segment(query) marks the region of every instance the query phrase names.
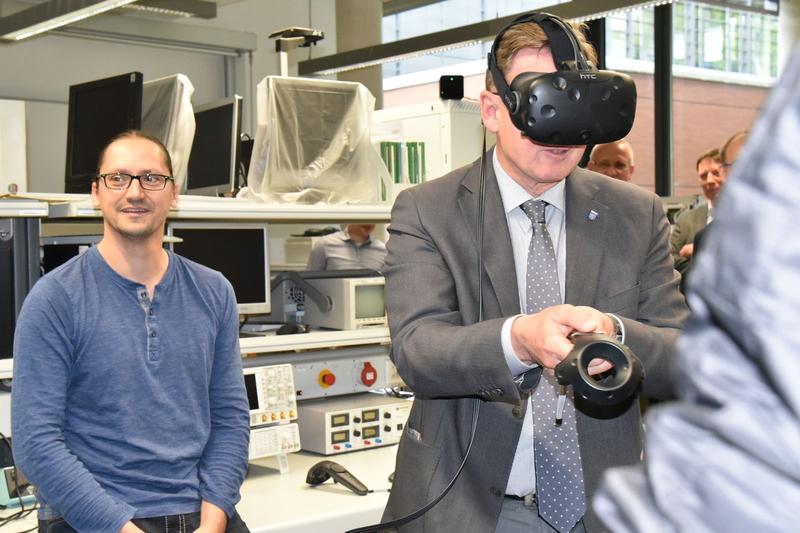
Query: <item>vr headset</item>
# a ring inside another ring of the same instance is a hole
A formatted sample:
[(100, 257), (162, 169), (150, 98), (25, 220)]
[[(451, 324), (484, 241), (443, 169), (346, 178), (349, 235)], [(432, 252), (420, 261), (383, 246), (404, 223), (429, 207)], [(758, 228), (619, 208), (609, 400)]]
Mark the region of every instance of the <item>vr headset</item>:
[[(636, 88), (632, 79), (625, 74), (606, 70), (599, 70), (587, 60), (581, 50), (572, 28), (559, 17), (545, 13), (535, 13), (518, 16), (498, 34), (488, 55), (488, 67), (495, 85), (510, 114), (513, 124), (527, 137), (538, 143), (552, 145), (583, 145), (607, 143), (626, 137), (633, 124), (636, 107)], [(496, 61), (497, 48), (504, 34), (513, 26), (531, 21), (539, 25), (547, 36), (557, 71), (550, 73), (524, 72), (516, 76), (509, 86)]]

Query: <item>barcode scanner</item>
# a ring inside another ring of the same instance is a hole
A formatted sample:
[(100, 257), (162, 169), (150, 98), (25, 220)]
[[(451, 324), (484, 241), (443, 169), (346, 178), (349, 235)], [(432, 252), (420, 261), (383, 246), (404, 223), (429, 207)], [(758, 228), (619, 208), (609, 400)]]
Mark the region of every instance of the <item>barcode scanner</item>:
[(318, 485), (324, 483), (327, 479), (331, 478), (356, 494), (363, 496), (370, 492), (364, 484), (344, 467), (336, 462), (325, 460), (319, 462), (310, 468), (307, 475), (306, 482), (311, 485)]

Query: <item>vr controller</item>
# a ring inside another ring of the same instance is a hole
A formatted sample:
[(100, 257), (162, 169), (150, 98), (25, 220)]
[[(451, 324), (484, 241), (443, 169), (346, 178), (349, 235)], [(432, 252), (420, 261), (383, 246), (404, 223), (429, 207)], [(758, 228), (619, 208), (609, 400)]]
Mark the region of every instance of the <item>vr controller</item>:
[[(543, 12), (517, 17), (499, 33), (488, 56), (489, 71), (514, 124), (524, 135), (541, 144), (570, 146), (606, 143), (621, 139), (630, 131), (635, 117), (636, 103), (636, 87), (632, 79), (624, 73), (596, 69), (585, 57), (571, 28), (558, 17)], [(550, 73), (523, 72), (514, 78), (509, 86), (496, 61), (497, 46), (509, 27), (526, 22), (535, 22), (546, 32), (558, 71)]]
[[(570, 339), (574, 342), (574, 348), (564, 360), (556, 366), (555, 373), (558, 383), (562, 385), (573, 385), (575, 396), (598, 405), (605, 406), (617, 404), (627, 399), (635, 393), (640, 386), (644, 375), (643, 365), (636, 355), (625, 345), (613, 338), (599, 333), (573, 334)], [(605, 359), (614, 364), (613, 369), (601, 376), (592, 376), (589, 372), (589, 363), (596, 358)]]

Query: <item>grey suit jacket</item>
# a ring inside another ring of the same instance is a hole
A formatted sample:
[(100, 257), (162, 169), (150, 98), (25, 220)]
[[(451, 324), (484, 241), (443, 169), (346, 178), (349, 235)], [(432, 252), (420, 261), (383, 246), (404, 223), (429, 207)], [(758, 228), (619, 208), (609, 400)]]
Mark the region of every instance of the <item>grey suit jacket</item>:
[[(484, 270), (481, 274), (484, 320), (478, 323), (478, 256), (476, 235), (480, 168), (478, 162), (400, 194), (393, 209), (386, 267), (386, 300), (393, 345), (392, 357), (403, 379), (418, 394), (399, 446), (395, 480), (383, 519), (397, 518), (416, 510), (438, 495), (455, 474), (468, 444), (474, 398), (482, 399), (473, 448), (467, 464), (452, 490), (436, 507), (400, 531), (456, 532), (494, 532), (517, 443), (528, 395), (542, 370), (528, 372), (522, 385), (516, 385), (503, 356), (500, 337), (503, 320), (520, 312), (512, 249), (506, 220), (492, 164), (487, 165), (484, 253)], [(669, 375), (671, 347), (687, 314), (669, 252), (668, 241), (669, 229), (658, 198), (640, 188), (577, 168), (566, 181), (566, 303), (591, 306), (623, 316), (628, 345), (643, 361), (647, 377), (643, 389), (653, 398), (672, 394)], [(641, 429), (638, 402), (632, 400), (618, 407), (602, 409), (578, 402), (578, 427), (587, 496), (591, 497), (605, 468), (638, 462), (641, 451)], [(591, 512), (584, 519), (591, 532), (600, 524)], [(598, 215), (592, 220), (587, 216), (592, 209)]]
[(683, 276), (688, 272), (690, 265), (690, 260), (679, 255), (680, 250), (684, 245), (693, 243), (695, 234), (701, 229), (706, 226), (706, 222), (708, 217), (708, 205), (704, 204), (693, 209), (681, 213), (676, 220), (672, 228), (670, 240), (675, 267)]

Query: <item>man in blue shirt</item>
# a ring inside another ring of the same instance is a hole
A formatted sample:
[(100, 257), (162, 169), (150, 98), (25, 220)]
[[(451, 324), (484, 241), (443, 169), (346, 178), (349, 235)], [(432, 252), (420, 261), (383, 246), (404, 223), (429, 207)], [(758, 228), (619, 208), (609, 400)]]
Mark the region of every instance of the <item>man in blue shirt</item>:
[(177, 205), (178, 194), (169, 154), (160, 141), (138, 132), (126, 132), (112, 140), (102, 153), (91, 197), (105, 218), (102, 242), (41, 279), (26, 298), (15, 333), (12, 407), (14, 456), (20, 469), (38, 487), (40, 503), (40, 531), (121, 532), (179, 531), (232, 532), (249, 531), (235, 511), (248, 460), (249, 420), (238, 341), (238, 321), (235, 298), (230, 284), (218, 273), (166, 251), (161, 243), (168, 211)]

